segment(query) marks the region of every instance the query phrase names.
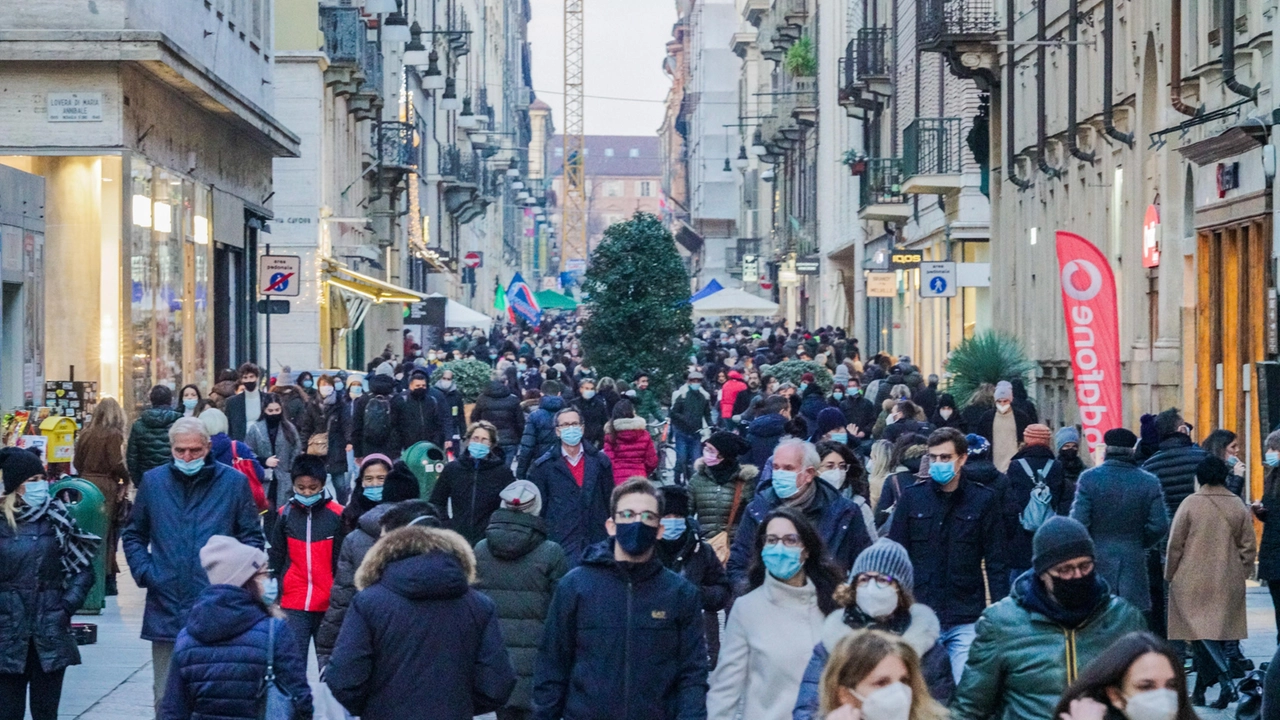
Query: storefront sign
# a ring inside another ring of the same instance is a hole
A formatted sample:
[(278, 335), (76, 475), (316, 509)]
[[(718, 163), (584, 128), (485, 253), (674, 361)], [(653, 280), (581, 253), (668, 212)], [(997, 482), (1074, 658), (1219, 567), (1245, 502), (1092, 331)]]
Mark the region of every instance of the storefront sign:
[(83, 93), (48, 93), (47, 98), (47, 122), (101, 122), (103, 118), (102, 110), (103, 96), (102, 92), (87, 92)]
[(892, 298), (897, 296), (897, 277), (896, 273), (868, 273), (866, 276), (866, 291), (867, 297), (873, 297)]
[(923, 260), (922, 254), (917, 251), (912, 251), (900, 248), (894, 248), (890, 258), (890, 268), (896, 270), (906, 270), (918, 268)]
[(1090, 448), (1101, 447), (1105, 431), (1123, 426), (1116, 287), (1113, 272), (1107, 259), (1093, 244), (1073, 233), (1058, 231), (1056, 240), (1064, 307), (1080, 421)]
[(1278, 306), (1277, 287), (1268, 288), (1266, 308), (1266, 333), (1267, 353), (1272, 355), (1280, 354), (1280, 310)]
[(1216, 176), (1217, 194), (1220, 199), (1225, 197), (1226, 193), (1239, 187), (1239, 162), (1233, 162), (1231, 163), (1218, 163), (1216, 171)]
[(815, 255), (795, 259), (795, 271), (797, 275), (817, 275), (820, 271), (820, 257)]
[(265, 255), (260, 257), (258, 283), (262, 295), (292, 297), (300, 296), (300, 270), (301, 260), (299, 256), (272, 255)]
[(759, 281), (760, 277), (759, 268), (759, 258), (755, 255), (744, 255), (742, 261), (742, 267), (741, 271), (743, 283), (753, 283)]
[(1159, 209), (1157, 205), (1153, 204), (1146, 209), (1143, 225), (1143, 267), (1148, 268), (1158, 267), (1160, 262), (1159, 225)]

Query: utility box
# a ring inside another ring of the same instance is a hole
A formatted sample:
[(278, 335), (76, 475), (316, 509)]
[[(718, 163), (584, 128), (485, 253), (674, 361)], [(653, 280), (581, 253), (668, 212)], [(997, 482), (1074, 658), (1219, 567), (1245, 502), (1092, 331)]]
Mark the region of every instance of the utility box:
[(72, 462), (75, 446), (75, 437), (78, 427), (74, 419), (68, 417), (50, 416), (41, 422), (40, 427), (41, 435), (47, 439), (46, 454), (46, 463), (53, 463)]

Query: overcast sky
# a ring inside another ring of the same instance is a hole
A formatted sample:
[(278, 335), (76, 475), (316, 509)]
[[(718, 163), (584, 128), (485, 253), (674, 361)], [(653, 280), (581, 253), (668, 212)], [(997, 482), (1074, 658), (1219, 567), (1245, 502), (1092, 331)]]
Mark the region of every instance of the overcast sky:
[[(595, 135), (654, 135), (662, 120), (663, 104), (670, 82), (661, 67), (676, 16), (674, 0), (585, 0), (585, 133)], [(563, 129), (563, 12), (564, 0), (531, 0), (532, 18), (529, 28), (529, 38), (532, 48), (532, 74), (536, 95), (553, 108), (553, 121), (558, 132)], [(642, 99), (650, 102), (601, 99), (605, 97)]]

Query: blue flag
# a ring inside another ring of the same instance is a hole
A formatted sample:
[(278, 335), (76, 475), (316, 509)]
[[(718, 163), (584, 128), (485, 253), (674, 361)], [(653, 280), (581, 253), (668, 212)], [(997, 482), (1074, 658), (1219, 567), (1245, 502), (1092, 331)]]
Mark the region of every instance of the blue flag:
[(536, 324), (540, 323), (541, 310), (533, 293), (523, 279), (521, 274), (517, 271), (507, 289), (507, 306), (512, 322), (517, 315), (531, 324)]

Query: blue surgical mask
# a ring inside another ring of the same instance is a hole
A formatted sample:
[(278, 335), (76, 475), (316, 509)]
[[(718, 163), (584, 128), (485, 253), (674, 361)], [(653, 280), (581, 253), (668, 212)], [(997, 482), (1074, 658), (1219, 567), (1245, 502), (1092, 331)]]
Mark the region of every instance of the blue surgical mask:
[(349, 390), (350, 396), (354, 397), (358, 397), (363, 394), (364, 390), (362, 386), (356, 385), (358, 386), (352, 386)]
[(808, 383), (800, 383), (800, 384), (798, 389), (800, 393), (802, 393), (807, 389), (808, 385)]
[(838, 391), (832, 393), (832, 398), (838, 401), (843, 399), (845, 393)]
[(952, 481), (955, 477), (956, 473), (954, 463), (945, 463), (935, 462), (929, 465), (929, 473), (931, 478), (940, 485), (944, 485)]
[(324, 497), (324, 493), (321, 492), (314, 495), (307, 496), (299, 493), (295, 493), (294, 496), (295, 501), (304, 506), (312, 506), (320, 502)]
[(301, 386), (307, 389), (311, 389), (314, 385), (313, 380), (304, 380)]
[(581, 393), (582, 398), (586, 400), (592, 399), (596, 394), (596, 390), (583, 390)]
[(785, 499), (789, 498), (797, 494), (799, 490), (797, 483), (797, 472), (791, 471), (774, 469), (772, 473), (772, 485), (775, 492), (780, 498)]
[(49, 498), (49, 482), (46, 480), (35, 480), (24, 483), (24, 494), (22, 497), (23, 502), (30, 507), (37, 508), (44, 506)]
[(685, 532), (687, 525), (686, 519), (681, 517), (668, 518), (664, 517), (659, 520), (664, 529), (664, 539), (671, 540), (681, 537)]
[(848, 441), (848, 435), (845, 431), (840, 433), (832, 433), (830, 436), (830, 441), (835, 443), (845, 445)]
[(184, 408), (188, 410), (192, 410), (196, 407), (198, 403), (198, 399), (192, 398), (183, 398), (183, 404)]
[(528, 367), (526, 363), (520, 362), (517, 367), (519, 371), (523, 372), (527, 371)]
[(376, 487), (366, 487), (362, 488), (362, 494), (369, 500), (375, 502), (382, 502), (384, 486), (378, 486)]
[(691, 382), (690, 384), (689, 382), (689, 387), (694, 390), (700, 389), (701, 385), (702, 384), (695, 382)]
[(186, 461), (175, 458), (173, 461), (174, 466), (183, 474), (189, 476), (193, 476), (205, 467), (205, 458), (201, 457), (190, 461)]
[(1280, 452), (1274, 451), (1267, 451), (1264, 456), (1264, 463), (1269, 467), (1277, 467), (1280, 463)]
[(762, 552), (762, 560), (769, 573), (779, 580), (785, 581), (794, 577), (801, 568), (801, 548), (790, 548), (780, 543), (770, 546), (766, 546)]
[(490, 447), (482, 443), (473, 443), (468, 443), (468, 453), (474, 458), (478, 460), (483, 459), (489, 455), (490, 451)]
[(576, 446), (581, 443), (583, 436), (583, 429), (580, 427), (568, 427), (561, 430), (561, 440), (566, 444), (572, 446)]
[(333, 386), (335, 390), (340, 392), (345, 389), (345, 383), (340, 380), (336, 382)]

